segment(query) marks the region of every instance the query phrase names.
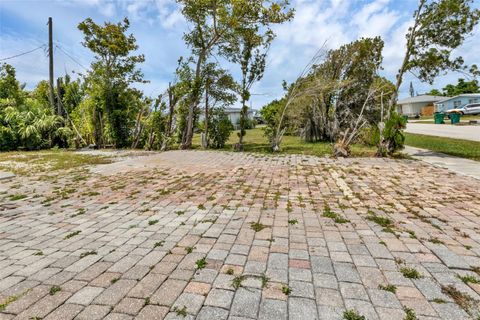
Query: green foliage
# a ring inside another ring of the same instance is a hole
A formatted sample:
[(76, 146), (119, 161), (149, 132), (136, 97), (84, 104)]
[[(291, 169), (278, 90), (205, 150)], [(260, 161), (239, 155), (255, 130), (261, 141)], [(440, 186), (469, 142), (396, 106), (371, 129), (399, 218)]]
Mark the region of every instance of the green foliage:
[[(195, 59), (195, 70), (188, 102), (187, 111), (184, 130), (182, 134), (182, 148), (190, 148), (192, 143), (195, 111), (198, 106), (202, 92), (203, 75), (202, 68), (207, 60), (217, 48), (219, 55), (233, 61), (236, 53), (245, 52), (240, 44), (246, 33), (256, 34), (260, 27), (268, 30), (269, 25), (283, 22), (293, 17), (293, 10), (288, 9), (289, 2), (284, 0), (274, 1), (253, 0), (217, 1), (176, 0), (181, 5), (183, 16), (190, 25), (189, 31), (184, 34), (185, 41), (190, 48)], [(246, 96), (246, 86), (242, 86), (243, 101)], [(250, 59), (241, 59), (245, 61), (250, 61)]]
[[(108, 139), (117, 147), (128, 147), (131, 130), (135, 123), (135, 116), (137, 115), (142, 95), (139, 91), (129, 88), (130, 83), (143, 82), (143, 75), (137, 68), (137, 64), (144, 62), (144, 55), (131, 55), (132, 52), (138, 49), (134, 35), (125, 35), (130, 25), (126, 17), (122, 22), (115, 24), (107, 22), (102, 26), (95, 23), (90, 17), (78, 24), (78, 29), (84, 33), (83, 45), (95, 54), (95, 59), (87, 76), (87, 93), (94, 102), (91, 122), (93, 123), (94, 138), (96, 145), (104, 145)], [(107, 137), (103, 136), (107, 130)]]
[(366, 317), (361, 315), (357, 312), (354, 310), (348, 310), (343, 313), (343, 319), (348, 320), (366, 320)]
[(465, 81), (465, 79), (459, 78), (456, 85), (454, 84), (449, 84), (444, 87), (441, 92), (436, 89), (432, 89), (428, 94), (432, 95), (443, 96), (448, 96), (453, 97), (462, 94), (476, 93), (480, 91), (480, 87), (478, 83), (478, 80), (474, 79), (470, 81)]
[(408, 267), (402, 267), (400, 270), (404, 277), (411, 279), (417, 279), (422, 278), (422, 276), (416, 269)]
[(196, 268), (198, 269), (202, 269), (206, 267), (207, 265), (206, 259), (204, 258), (197, 260), (196, 263)]
[[(451, 58), (453, 50), (459, 47), (470, 33), (478, 22), (480, 17), (480, 10), (472, 6), (473, 0), (439, 0), (435, 1), (421, 0), (417, 9), (414, 14), (415, 22), (406, 35), (407, 43), (406, 64), (402, 66), (401, 73), (411, 71), (415, 73), (420, 80), (432, 83), (435, 77), (445, 70), (467, 70), (462, 57)], [(472, 66), (471, 72), (477, 73), (476, 66)]]
[(406, 127), (406, 119), (395, 112), (392, 112), (389, 119), (388, 118), (385, 124), (385, 127), (382, 133), (383, 135), (383, 141), (378, 140), (378, 149), (377, 154), (380, 156), (392, 155), (397, 152), (404, 148), (405, 138), (403, 131)]
[(389, 292), (395, 293), (397, 288), (396, 287), (396, 286), (391, 284), (385, 285), (380, 284), (378, 287), (380, 290), (390, 291)]
[(63, 126), (62, 118), (53, 114), (49, 106), (43, 104), (38, 100), (34, 98), (29, 98), (16, 79), (15, 69), (11, 66), (7, 64), (3, 64), (0, 68), (0, 151), (6, 151), (15, 150), (20, 148), (30, 150), (53, 147), (55, 138), (66, 138), (70, 136), (71, 132), (69, 128)]
[(50, 296), (51, 295), (55, 295), (56, 293), (61, 291), (61, 287), (57, 286), (52, 286), (49, 291)]
[(207, 144), (211, 147), (216, 149), (224, 147), (230, 136), (234, 128), (232, 124), (224, 110), (220, 108), (216, 108), (212, 110), (208, 120), (209, 120), (208, 127), (208, 133), (207, 135), (209, 143)]

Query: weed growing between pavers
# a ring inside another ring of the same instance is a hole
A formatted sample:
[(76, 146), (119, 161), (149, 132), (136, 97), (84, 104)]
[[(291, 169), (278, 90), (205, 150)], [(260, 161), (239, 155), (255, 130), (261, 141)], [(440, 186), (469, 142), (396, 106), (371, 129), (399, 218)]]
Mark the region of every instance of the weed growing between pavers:
[(174, 307), (173, 311), (179, 316), (186, 317), (187, 315), (187, 307), (185, 306), (183, 306), (183, 308)]
[(467, 294), (460, 291), (452, 285), (448, 285), (450, 286), (442, 286), (441, 288), (442, 292), (452, 298), (455, 302), (458, 305), (464, 310), (468, 313), (471, 314), (474, 308), (478, 308), (477, 302), (470, 296)]
[(395, 293), (397, 288), (396, 287), (396, 286), (391, 284), (385, 285), (380, 284), (378, 287), (379, 289), (387, 291), (394, 293)]
[(296, 219), (291, 219), (287, 221), (289, 222), (288, 223), (291, 225), (293, 225), (298, 224), (298, 220)]
[(418, 279), (423, 277), (416, 269), (408, 267), (403, 267), (399, 269), (401, 270), (400, 271), (404, 277), (411, 279)]
[(331, 211), (330, 207), (326, 204), (325, 203), (324, 209), (323, 216), (327, 218), (333, 219), (335, 223), (341, 224), (351, 222), (347, 219), (342, 217), (336, 213), (332, 211)]
[(343, 313), (343, 319), (346, 320), (366, 320), (365, 316), (360, 315), (359, 313), (354, 310), (348, 310)]
[(247, 278), (243, 275), (239, 275), (241, 276), (236, 276), (232, 281), (232, 287), (236, 289), (240, 288), (242, 286), (242, 282)]
[(289, 295), (290, 295), (292, 291), (291, 288), (287, 287), (289, 286), (284, 285), (283, 287), (282, 285), (282, 293), (288, 296)]
[(264, 229), (265, 228), (267, 227), (259, 222), (251, 222), (251, 229), (255, 231), (256, 232), (258, 232)]
[(80, 256), (80, 258), (83, 258), (90, 255), (97, 255), (97, 252), (93, 250), (85, 252), (83, 252)]
[(8, 305), (18, 300), (19, 297), (14, 295), (9, 297), (4, 301), (1, 303), (0, 304), (0, 311), (4, 311)]
[(185, 247), (185, 250), (187, 253), (188, 254), (192, 253), (194, 249), (197, 249), (194, 247)]
[(405, 320), (417, 320), (417, 318), (415, 312), (411, 309), (405, 306), (403, 308), (406, 315), (404, 319)]
[(470, 283), (475, 284), (480, 284), (480, 280), (474, 276), (470, 275), (467, 275), (463, 276), (458, 275), (456, 276), (466, 284)]
[(27, 198), (27, 195), (21, 194), (17, 194), (9, 196), (9, 198), (11, 201), (15, 201), (20, 200)]
[(205, 257), (201, 259), (200, 259), (195, 262), (197, 270), (198, 269), (202, 269), (206, 267), (207, 265), (206, 259)]
[(50, 296), (51, 295), (55, 295), (56, 293), (61, 291), (62, 290), (61, 287), (57, 286), (52, 286), (49, 291)]
[(75, 231), (66, 235), (64, 238), (64, 240), (66, 240), (78, 235), (82, 232), (78, 230), (79, 231)]
[(148, 221), (148, 225), (151, 226), (156, 224), (160, 221), (156, 219), (154, 220), (150, 220)]

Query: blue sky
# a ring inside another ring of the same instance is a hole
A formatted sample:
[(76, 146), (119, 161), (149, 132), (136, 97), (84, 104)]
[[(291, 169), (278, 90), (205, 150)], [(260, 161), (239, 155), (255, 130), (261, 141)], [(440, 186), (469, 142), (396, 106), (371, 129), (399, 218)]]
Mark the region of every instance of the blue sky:
[[(26, 51), (47, 43), (48, 39), (46, 22), (49, 16), (53, 17), (55, 45), (62, 49), (55, 48), (55, 76), (81, 72), (90, 65), (92, 54), (81, 45), (82, 35), (77, 28), (78, 23), (90, 16), (98, 23), (105, 21), (117, 22), (127, 16), (131, 23), (131, 31), (137, 39), (140, 53), (145, 54), (146, 60), (141, 67), (149, 83), (139, 86), (147, 95), (154, 96), (162, 93), (173, 78), (178, 58), (190, 54), (182, 39), (183, 33), (189, 30), (174, 0), (122, 0), (118, 1), (104, 0), (0, 0), (0, 59)], [(282, 80), (293, 81), (312, 56), (325, 41), (328, 48), (334, 48), (359, 38), (379, 35), (385, 40), (383, 75), (393, 80), (404, 54), (405, 33), (418, 0), (291, 0), (297, 12), (293, 21), (274, 28), (277, 36), (270, 51), (265, 76), (253, 89), (252, 104), (256, 110), (269, 101), (282, 96)], [(19, 80), (26, 83), (28, 88), (33, 88), (39, 81), (48, 77), (48, 59), (43, 49), (27, 55), (6, 61), (16, 67)], [(474, 33), (456, 53), (463, 56), (467, 64), (479, 63), (480, 29), (478, 25)], [(409, 84), (412, 80), (415, 88), (419, 93), (431, 90), (431, 86), (421, 83), (412, 76), (407, 76), (401, 89), (400, 97), (408, 95)], [(433, 87), (441, 88), (448, 83), (455, 82), (461, 75), (453, 73), (440, 76)], [(238, 77), (238, 66), (225, 65), (234, 75)]]

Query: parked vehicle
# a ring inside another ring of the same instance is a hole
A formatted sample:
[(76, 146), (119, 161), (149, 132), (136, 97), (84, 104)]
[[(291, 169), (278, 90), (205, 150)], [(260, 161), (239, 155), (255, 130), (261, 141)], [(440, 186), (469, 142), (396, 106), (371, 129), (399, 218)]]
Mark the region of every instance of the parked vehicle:
[(476, 115), (480, 114), (480, 103), (471, 103), (473, 104), (468, 104), (458, 108), (448, 110), (447, 113), (448, 114), (455, 113), (459, 113), (463, 115)]

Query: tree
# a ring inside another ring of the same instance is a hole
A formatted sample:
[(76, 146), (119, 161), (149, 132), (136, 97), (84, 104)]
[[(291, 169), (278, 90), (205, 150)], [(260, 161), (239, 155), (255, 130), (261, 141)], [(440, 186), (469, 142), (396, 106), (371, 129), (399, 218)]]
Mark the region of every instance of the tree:
[(207, 137), (208, 141), (208, 145), (216, 149), (223, 148), (228, 140), (231, 134), (234, 129), (233, 125), (224, 111), (223, 108), (213, 108), (211, 114), (211, 115), (208, 119), (209, 123), (208, 128), (208, 133)]
[(411, 83), (410, 81), (410, 89), (409, 87), (410, 96), (413, 97), (415, 96), (415, 91), (413, 85), (412, 81)]
[(444, 87), (443, 90), (444, 95), (449, 96), (454, 96), (462, 94), (473, 93), (478, 93), (480, 90), (480, 88), (477, 80), (467, 81), (463, 80), (465, 79), (459, 78), (461, 79), (458, 79), (457, 85), (455, 85), (449, 84)]
[[(405, 72), (413, 73), (421, 81), (431, 83), (441, 72), (449, 70), (465, 72), (469, 71), (474, 74), (478, 74), (477, 66), (473, 65), (469, 68), (465, 66), (462, 57), (452, 57), (452, 52), (461, 45), (466, 37), (470, 34), (480, 18), (480, 10), (472, 8), (473, 0), (419, 0), (419, 4), (413, 16), (414, 20), (406, 35), (407, 42), (405, 54), (400, 68), (396, 76), (395, 92), (390, 99), (388, 111), (386, 115), (386, 120), (394, 113), (399, 91)], [(377, 154), (381, 156), (393, 153), (388, 149), (387, 145), (394, 145), (384, 140), (379, 146)]]
[(265, 69), (267, 53), (274, 36), (273, 32), (269, 29), (264, 33), (260, 33), (260, 26), (247, 27), (238, 28), (238, 36), (228, 46), (229, 55), (227, 54), (231, 61), (240, 65), (242, 76), (240, 86), (241, 110), (239, 122), (239, 132), (238, 134), (239, 140), (235, 147), (236, 151), (243, 151), (243, 138), (246, 133), (246, 129), (248, 121), (248, 108), (247, 103), (250, 99), (252, 85), (263, 77)]
[(272, 142), (274, 150), (278, 150), (282, 134), (288, 130), (283, 120), (288, 117), (290, 121), (291, 130), (298, 132), (304, 140), (311, 142), (318, 141), (336, 141), (343, 131), (353, 129), (359, 117), (369, 123), (378, 120), (379, 108), (375, 108), (374, 97), (369, 97), (372, 88), (379, 78), (378, 71), (382, 62), (383, 41), (378, 37), (373, 38), (364, 38), (342, 46), (339, 48), (326, 51), (320, 50), (305, 69), (300, 77), (290, 86), (285, 88), (287, 93), (284, 99), (285, 103)]
[[(228, 72), (227, 70), (220, 68), (218, 64), (209, 62), (205, 65), (203, 79), (204, 77), (204, 83), (203, 85), (205, 110), (204, 117), (204, 133), (202, 137), (202, 147), (207, 148), (211, 139), (208, 137), (211, 131), (209, 130), (210, 120), (210, 109), (221, 108), (231, 105), (237, 100), (235, 92), (238, 92), (238, 87), (233, 78)], [(222, 116), (220, 112), (213, 113), (218, 117)]]
[(62, 118), (52, 113), (53, 112), (49, 104), (44, 104), (38, 99), (28, 97), (22, 86), (17, 80), (14, 67), (4, 63), (0, 68), (0, 151), (4, 151), (15, 150), (21, 148), (29, 150), (52, 147), (56, 138), (68, 139), (71, 133), (69, 129), (62, 126)]
[(192, 53), (195, 58), (194, 80), (189, 100), (185, 131), (182, 135), (182, 141), (181, 148), (186, 149), (191, 147), (193, 135), (195, 113), (201, 98), (202, 74), (202, 68), (209, 57), (220, 44), (225, 44), (237, 37), (236, 30), (237, 26), (258, 25), (267, 26), (274, 23), (280, 23), (293, 16), (293, 10), (287, 10), (288, 0), (268, 1), (262, 0), (176, 0), (182, 7), (182, 12), (185, 18), (192, 26), (191, 30), (183, 35), (188, 46), (192, 49)]
[[(143, 74), (137, 69), (137, 65), (145, 60), (143, 55), (132, 55), (131, 53), (138, 49), (134, 35), (125, 35), (130, 25), (127, 18), (116, 24), (107, 22), (102, 26), (95, 23), (91, 18), (87, 18), (77, 26), (84, 34), (84, 40), (83, 45), (96, 55), (87, 76), (87, 92), (94, 102), (93, 118), (95, 142), (98, 146), (104, 144), (104, 129), (108, 128), (110, 137), (116, 147), (124, 147), (128, 145), (128, 139), (138, 110), (129, 110), (129, 101), (140, 98), (136, 91), (130, 89), (129, 85), (136, 82), (143, 82)], [(107, 117), (105, 122), (104, 115)]]
[(25, 93), (22, 91), (25, 85), (21, 85), (16, 78), (16, 72), (14, 67), (4, 62), (0, 67), (0, 99), (13, 99), (16, 104), (21, 104), (25, 98)]

